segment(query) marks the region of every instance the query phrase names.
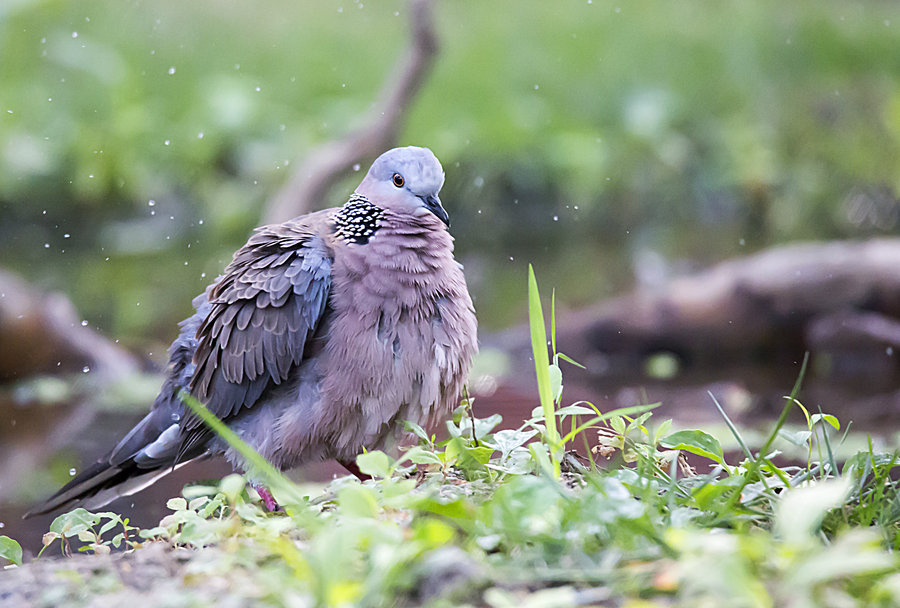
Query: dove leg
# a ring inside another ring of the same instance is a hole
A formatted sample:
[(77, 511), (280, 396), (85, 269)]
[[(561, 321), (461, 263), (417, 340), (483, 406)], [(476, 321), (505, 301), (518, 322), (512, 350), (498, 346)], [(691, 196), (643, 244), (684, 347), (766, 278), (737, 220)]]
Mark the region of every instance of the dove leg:
[(357, 465), (355, 461), (341, 459), (337, 461), (350, 473), (355, 476), (361, 481), (365, 481), (371, 479), (371, 476), (368, 475), (361, 472)]
[(270, 491), (266, 487), (261, 484), (255, 485), (252, 486), (260, 496), (267, 511), (272, 512), (280, 510), (280, 507)]

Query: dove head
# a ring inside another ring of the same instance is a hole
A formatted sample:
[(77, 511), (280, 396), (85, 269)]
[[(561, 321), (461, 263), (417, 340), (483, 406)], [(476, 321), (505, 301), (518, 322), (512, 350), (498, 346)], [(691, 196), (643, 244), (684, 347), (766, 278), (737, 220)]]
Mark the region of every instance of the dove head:
[(399, 213), (421, 216), (432, 214), (449, 227), (449, 218), (440, 201), (438, 195), (444, 181), (444, 173), (440, 162), (428, 148), (409, 146), (389, 150), (376, 159), (358, 188), (357, 192), (383, 208)]

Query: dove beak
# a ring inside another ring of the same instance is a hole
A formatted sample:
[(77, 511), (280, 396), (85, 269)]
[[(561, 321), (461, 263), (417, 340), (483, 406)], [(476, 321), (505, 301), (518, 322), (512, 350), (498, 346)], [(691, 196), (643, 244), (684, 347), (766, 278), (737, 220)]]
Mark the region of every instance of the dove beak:
[(418, 197), (423, 201), (425, 207), (441, 220), (449, 229), (450, 226), (449, 216), (443, 207), (439, 198), (435, 195), (427, 195)]

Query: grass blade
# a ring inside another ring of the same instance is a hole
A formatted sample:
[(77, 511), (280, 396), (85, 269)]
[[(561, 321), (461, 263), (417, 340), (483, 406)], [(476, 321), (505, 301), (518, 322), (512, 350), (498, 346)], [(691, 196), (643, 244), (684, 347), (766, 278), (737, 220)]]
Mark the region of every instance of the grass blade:
[(243, 457), (254, 473), (262, 478), (266, 485), (276, 493), (285, 498), (292, 504), (302, 504), (305, 500), (296, 485), (292, 482), (248, 444), (244, 441), (221, 420), (206, 408), (206, 406), (186, 391), (181, 391), (180, 398), (199, 418)]
[(540, 401), (545, 420), (546, 430), (545, 434), (550, 453), (554, 474), (558, 478), (560, 473), (559, 452), (561, 448), (556, 422), (554, 401), (552, 393), (549, 369), (550, 364), (547, 346), (546, 327), (543, 314), (537, 282), (532, 265), (529, 264), (528, 287), (528, 298), (529, 320), (532, 348)]

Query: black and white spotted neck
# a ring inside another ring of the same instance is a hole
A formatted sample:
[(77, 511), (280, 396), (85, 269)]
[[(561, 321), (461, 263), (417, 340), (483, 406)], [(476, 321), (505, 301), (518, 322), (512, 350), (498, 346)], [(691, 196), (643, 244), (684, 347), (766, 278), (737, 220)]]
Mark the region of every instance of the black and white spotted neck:
[(378, 229), (384, 216), (383, 209), (372, 203), (367, 198), (355, 193), (333, 216), (334, 232), (337, 237), (347, 243), (366, 244), (370, 238)]

